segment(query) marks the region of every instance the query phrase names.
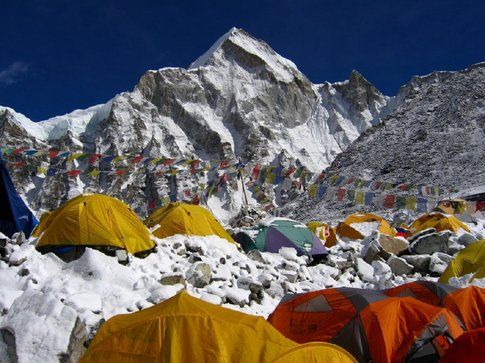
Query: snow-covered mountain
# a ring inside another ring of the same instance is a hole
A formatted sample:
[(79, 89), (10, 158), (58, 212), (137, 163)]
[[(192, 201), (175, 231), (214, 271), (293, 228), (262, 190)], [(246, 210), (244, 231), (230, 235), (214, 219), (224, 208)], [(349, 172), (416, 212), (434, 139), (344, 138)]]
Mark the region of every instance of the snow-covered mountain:
[[(119, 154), (137, 153), (148, 156), (183, 157), (192, 156), (202, 159), (222, 159), (236, 156), (245, 160), (272, 161), (282, 153), (287, 158), (298, 159), (311, 170), (318, 171), (325, 167), (367, 128), (378, 123), (380, 117), (388, 112), (389, 98), (383, 95), (357, 72), (353, 71), (348, 81), (332, 84), (312, 84), (292, 62), (279, 55), (265, 42), (254, 38), (243, 30), (234, 28), (223, 36), (188, 68), (166, 68), (145, 72), (133, 91), (119, 94), (107, 103), (36, 123), (8, 108), (0, 107), (0, 142), (3, 147), (54, 147), (76, 151)], [(86, 189), (101, 191), (137, 203), (160, 187), (146, 175), (121, 182), (100, 176), (95, 184), (90, 178), (68, 181), (65, 176), (56, 176), (32, 183), (28, 173), (16, 173), (16, 181), (23, 193), (28, 194), (33, 208), (54, 208), (55, 204)], [(130, 184), (137, 195), (126, 191)]]
[[(459, 190), (475, 188), (485, 185), (485, 63), (480, 63), (462, 71), (452, 72), (437, 72), (421, 77), (413, 77), (409, 83), (401, 88), (398, 94), (393, 100), (395, 107), (379, 124), (366, 130), (345, 151), (338, 155), (326, 171), (330, 174), (388, 182), (428, 185)], [(294, 208), (301, 217), (312, 218), (341, 218), (340, 212), (348, 213), (352, 210), (362, 210), (362, 206), (350, 207), (341, 203), (328, 204), (326, 201), (316, 202), (307, 198), (303, 198)], [(305, 217), (301, 215), (302, 211), (309, 211)]]

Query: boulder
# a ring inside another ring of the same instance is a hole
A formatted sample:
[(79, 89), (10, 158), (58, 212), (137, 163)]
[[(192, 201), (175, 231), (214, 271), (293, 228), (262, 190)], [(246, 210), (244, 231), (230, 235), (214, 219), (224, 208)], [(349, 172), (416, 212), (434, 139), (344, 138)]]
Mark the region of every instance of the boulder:
[(0, 323), (0, 335), (7, 346), (7, 353), (10, 360), (14, 362), (37, 362), (41, 361), (50, 362), (58, 361), (65, 362), (77, 362), (84, 352), (84, 343), (87, 338), (87, 331), (85, 325), (79, 318), (75, 310), (65, 305), (51, 293), (44, 293), (36, 291), (27, 291), (15, 300), (7, 314)]
[(391, 256), (387, 261), (387, 263), (391, 269), (392, 272), (397, 275), (403, 275), (408, 274), (412, 272), (414, 268), (414, 266), (406, 262), (406, 260), (402, 258), (394, 256)]
[(416, 239), (411, 243), (409, 248), (412, 253), (417, 254), (432, 254), (436, 252), (446, 252), (448, 249), (449, 240), (452, 234), (448, 231), (438, 233), (434, 233), (422, 236)]
[(391, 254), (397, 255), (408, 248), (409, 247), (409, 243), (404, 239), (399, 238), (395, 238), (384, 234), (381, 234), (379, 238), (379, 243), (383, 250)]
[(436, 252), (431, 255), (429, 269), (432, 272), (436, 274), (441, 275), (444, 271), (453, 257), (441, 252)]
[(180, 284), (186, 286), (186, 282), (184, 276), (180, 274), (175, 274), (173, 275), (163, 276), (159, 281), (160, 284), (165, 285), (171, 285)]
[(432, 228), (428, 228), (417, 233), (412, 235), (413, 236), (408, 237), (408, 242), (411, 243), (424, 236), (431, 234), (436, 233), (436, 229)]
[(266, 263), (266, 262), (262, 254), (259, 250), (255, 249), (248, 252), (247, 255), (251, 260), (262, 263)]
[(416, 270), (421, 272), (425, 272), (429, 270), (429, 268), (431, 257), (430, 255), (403, 255), (405, 256), (401, 256), (407, 263), (413, 266)]
[(212, 274), (211, 268), (209, 264), (202, 262), (198, 262), (191, 266), (191, 267), (187, 272), (187, 281), (195, 287), (201, 288), (209, 284), (211, 280)]
[(461, 245), (466, 246), (479, 240), (476, 237), (469, 233), (464, 233), (459, 237), (457, 242)]
[(360, 278), (364, 281), (370, 282), (373, 281), (374, 277), (374, 271), (373, 267), (361, 258), (356, 258), (356, 262), (357, 272)]

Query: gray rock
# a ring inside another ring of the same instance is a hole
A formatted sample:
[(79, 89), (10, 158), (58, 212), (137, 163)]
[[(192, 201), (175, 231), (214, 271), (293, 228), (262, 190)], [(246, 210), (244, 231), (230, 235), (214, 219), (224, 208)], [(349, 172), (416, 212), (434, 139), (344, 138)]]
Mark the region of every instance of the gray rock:
[(327, 257), (326, 263), (331, 266), (338, 268), (340, 270), (344, 270), (352, 266), (353, 262), (348, 260), (347, 259), (340, 256), (329, 254)]
[(285, 276), (290, 283), (294, 283), (297, 281), (298, 277), (298, 272), (293, 270), (281, 270), (280, 273), (281, 275)]
[(62, 363), (74, 363), (78, 362), (83, 355), (86, 349), (84, 345), (86, 341), (88, 336), (86, 327), (84, 323), (78, 317), (75, 322), (75, 324), (70, 337), (68, 346), (66, 354), (60, 354), (59, 361)]
[(356, 260), (357, 272), (360, 278), (364, 281), (370, 282), (373, 281), (374, 277), (374, 271), (373, 267), (361, 258), (356, 258)]
[(159, 281), (160, 284), (165, 285), (170, 285), (181, 284), (185, 286), (186, 286), (186, 282), (184, 276), (179, 274), (175, 275), (165, 276), (163, 276)]
[(429, 270), (434, 273), (438, 275), (441, 275), (444, 271), (453, 257), (441, 252), (436, 252), (431, 255)]
[(379, 243), (378, 239), (371, 238), (367, 238), (363, 240), (364, 246), (363, 250), (362, 248), (361, 256), (365, 262), (369, 264), (373, 263), (371, 262), (375, 260), (376, 260), (379, 254), (382, 250), (382, 248)]
[(430, 255), (403, 255), (405, 256), (401, 256), (406, 262), (414, 267), (417, 271), (424, 272), (429, 270), (429, 268), (431, 257)]
[(0, 338), (5, 344), (7, 348), (6, 349), (6, 353), (10, 363), (16, 363), (19, 361), (17, 356), (16, 347), (15, 335), (8, 329), (0, 329)]
[(469, 233), (465, 233), (458, 238), (458, 243), (464, 246), (468, 246), (468, 245), (477, 241), (479, 240), (476, 237)]
[(270, 287), (265, 291), (273, 298), (280, 297), (283, 297), (285, 293), (284, 289), (281, 283), (277, 281), (273, 281), (270, 283)]
[(202, 262), (199, 262), (193, 265), (192, 265), (190, 269), (188, 270), (187, 275), (188, 276), (187, 281), (195, 287), (202, 288), (210, 283), (212, 277), (212, 273), (210, 265)]
[(271, 285), (271, 282), (275, 279), (271, 274), (265, 273), (258, 276), (258, 280), (262, 285), (265, 289), (269, 289)]
[(415, 242), (418, 239), (424, 236), (436, 233), (436, 229), (432, 228), (428, 228), (428, 229), (423, 230), (415, 234), (414, 234), (408, 238), (408, 242), (411, 243)]
[(394, 274), (399, 275), (404, 275), (408, 274), (412, 272), (414, 268), (411, 264), (407, 263), (405, 259), (399, 257), (393, 256), (391, 256), (387, 261), (387, 263), (391, 269)]
[(411, 244), (409, 248), (413, 253), (418, 254), (432, 254), (436, 252), (447, 252), (450, 237), (452, 234), (448, 231), (444, 231), (444, 232), (428, 234), (421, 237), (415, 240)]
[(266, 263), (266, 262), (262, 254), (259, 250), (255, 249), (248, 252), (247, 255), (251, 260), (262, 263)]

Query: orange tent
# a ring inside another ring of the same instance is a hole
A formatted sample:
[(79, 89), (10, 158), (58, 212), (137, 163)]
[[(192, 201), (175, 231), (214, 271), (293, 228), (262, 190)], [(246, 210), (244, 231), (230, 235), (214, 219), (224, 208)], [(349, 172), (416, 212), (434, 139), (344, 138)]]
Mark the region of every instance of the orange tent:
[(384, 291), (384, 294), (393, 297), (413, 297), (428, 304), (445, 307), (456, 315), (461, 321), (467, 330), (471, 330), (485, 326), (485, 290), (479, 287), (473, 286), (461, 289), (453, 287), (449, 285), (427, 281), (417, 281), (398, 286), (394, 288)]
[(402, 362), (411, 358), (432, 356), (434, 359), (440, 353), (434, 348), (433, 340), (442, 339), (445, 334), (454, 339), (464, 332), (455, 316), (445, 308), (430, 305), (408, 297), (388, 297), (379, 291), (350, 288), (338, 288), (286, 296), (267, 320), (287, 337), (300, 343), (315, 341), (331, 342), (347, 350), (359, 361), (388, 362)]
[(483, 361), (485, 354), (485, 327), (473, 330), (460, 335), (447, 351), (440, 361), (442, 363), (471, 362), (476, 362)]

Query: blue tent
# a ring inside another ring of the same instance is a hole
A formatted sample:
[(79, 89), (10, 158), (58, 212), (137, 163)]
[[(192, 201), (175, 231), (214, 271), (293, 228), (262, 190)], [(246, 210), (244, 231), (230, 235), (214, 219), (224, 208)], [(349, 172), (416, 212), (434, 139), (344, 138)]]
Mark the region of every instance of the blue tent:
[(26, 237), (29, 237), (33, 229), (39, 223), (35, 217), (18, 194), (10, 177), (4, 161), (1, 157), (1, 152), (0, 154), (0, 232), (11, 238), (14, 233), (21, 231), (25, 233)]

